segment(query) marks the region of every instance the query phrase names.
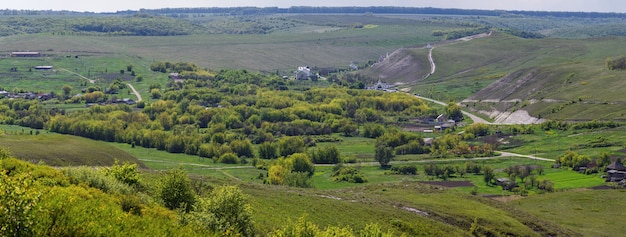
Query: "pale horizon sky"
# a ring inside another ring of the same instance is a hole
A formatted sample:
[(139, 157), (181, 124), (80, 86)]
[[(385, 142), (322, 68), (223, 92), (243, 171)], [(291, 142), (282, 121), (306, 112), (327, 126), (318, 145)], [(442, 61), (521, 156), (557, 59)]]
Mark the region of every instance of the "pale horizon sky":
[(449, 8), (472, 9), (499, 10), (559, 11), (594, 12), (611, 12), (626, 13), (626, 1), (620, 0), (501, 0), (388, 0), (384, 1), (378, 0), (315, 0), (303, 1), (281, 0), (165, 0), (90, 0), (86, 1), (66, 0), (4, 0), (0, 5), (0, 9), (37, 10), (63, 10), (97, 12), (111, 12), (129, 10), (170, 8), (215, 7), (238, 7), (243, 6), (266, 7), (279, 7), (284, 8), (294, 6), (386, 6), (419, 7)]

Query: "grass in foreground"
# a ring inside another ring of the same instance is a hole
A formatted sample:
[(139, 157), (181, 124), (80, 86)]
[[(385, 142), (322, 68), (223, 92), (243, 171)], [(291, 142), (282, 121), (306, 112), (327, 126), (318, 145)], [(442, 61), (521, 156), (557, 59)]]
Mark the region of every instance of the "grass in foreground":
[(559, 192), (536, 196), (519, 200), (514, 202), (522, 209), (542, 219), (549, 220), (575, 230), (585, 236), (620, 236), (624, 234), (624, 217), (623, 212), (626, 208), (626, 204), (623, 200), (626, 190), (573, 190), (565, 192)]

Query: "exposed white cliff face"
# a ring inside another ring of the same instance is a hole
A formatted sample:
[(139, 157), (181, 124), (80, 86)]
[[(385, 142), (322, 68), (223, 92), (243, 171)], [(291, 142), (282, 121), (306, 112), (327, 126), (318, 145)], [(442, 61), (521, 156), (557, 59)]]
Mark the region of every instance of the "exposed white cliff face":
[(480, 112), (488, 115), (495, 120), (495, 124), (536, 124), (541, 123), (545, 121), (545, 119), (540, 119), (532, 116), (525, 110), (518, 110), (514, 112), (510, 112), (490, 111), (492, 112), (484, 111)]

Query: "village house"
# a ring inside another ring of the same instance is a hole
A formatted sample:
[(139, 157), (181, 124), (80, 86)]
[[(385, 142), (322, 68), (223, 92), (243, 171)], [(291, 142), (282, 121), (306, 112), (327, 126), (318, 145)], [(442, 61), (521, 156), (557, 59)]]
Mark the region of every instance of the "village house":
[(136, 101), (133, 100), (129, 98), (125, 98), (121, 99), (118, 99), (114, 101), (111, 101), (111, 103), (118, 104), (123, 104), (132, 105), (136, 104)]
[(437, 124), (439, 125), (435, 125), (434, 128), (436, 130), (445, 130), (449, 128), (453, 128), (456, 126), (456, 122), (453, 120), (447, 118), (444, 114), (440, 114), (435, 120), (435, 124)]
[(295, 75), (295, 79), (298, 80), (307, 80), (311, 75), (311, 71), (310, 67), (306, 66), (300, 66), (302, 67), (298, 67), (298, 68)]

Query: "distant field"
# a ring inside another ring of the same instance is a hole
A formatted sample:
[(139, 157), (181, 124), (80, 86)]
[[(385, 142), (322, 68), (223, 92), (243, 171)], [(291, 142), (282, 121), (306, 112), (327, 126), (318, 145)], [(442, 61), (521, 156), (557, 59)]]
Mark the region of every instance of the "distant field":
[[(573, 151), (593, 158), (598, 156), (605, 152), (616, 155), (625, 155), (616, 151), (623, 149), (624, 143), (626, 137), (625, 133), (626, 127), (618, 127), (616, 128), (594, 129), (571, 131), (547, 131), (537, 130), (535, 134), (525, 135), (520, 135), (510, 138), (514, 141), (521, 143), (520, 147), (515, 147), (505, 150), (523, 154), (535, 154), (540, 157), (556, 159), (564, 154), (568, 151)], [(585, 147), (599, 141), (615, 144), (607, 147)]]
[[(150, 100), (149, 85), (156, 83), (161, 84), (163, 88), (167, 81), (167, 74), (151, 72), (149, 68), (150, 62), (137, 57), (117, 54), (86, 52), (48, 52), (56, 55), (39, 58), (0, 58), (0, 88), (9, 91), (16, 89), (37, 92), (54, 92), (58, 94), (63, 93), (62, 88), (66, 84), (72, 87), (71, 95), (79, 94), (88, 87), (94, 86), (107, 89), (111, 83), (119, 77), (123, 82), (132, 84), (142, 96), (144, 100)], [(137, 82), (127, 71), (122, 75), (119, 70), (126, 70), (128, 65), (132, 65), (136, 75), (144, 78), (142, 82)], [(136, 98), (129, 88), (121, 89), (117, 95), (118, 98)], [(35, 70), (34, 66), (53, 66), (54, 70)], [(93, 84), (88, 82), (83, 77), (94, 80)], [(10, 71), (11, 68), (18, 68), (15, 72)], [(66, 107), (66, 105), (58, 105), (55, 107)], [(73, 57), (64, 57), (65, 53)]]
[(150, 61), (194, 62), (201, 66), (214, 69), (227, 68), (244, 68), (249, 70), (273, 72), (277, 70), (289, 72), (302, 65), (322, 67), (347, 67), (354, 60), (365, 62), (369, 60), (376, 60), (381, 56), (398, 48), (413, 45), (424, 45), (428, 42), (438, 41), (431, 34), (433, 30), (459, 27), (448, 24), (380, 17), (324, 16), (291, 16), (294, 20), (306, 22), (311, 26), (319, 27), (320, 21), (325, 19), (340, 24), (363, 20), (375, 27), (366, 27), (359, 29), (343, 29), (327, 31), (309, 30), (294, 28), (287, 31), (261, 35), (245, 34), (220, 34), (154, 37), (128, 36), (63, 36), (46, 34), (13, 36), (0, 38), (4, 50), (8, 52), (21, 50), (40, 51), (53, 50), (54, 53), (69, 52), (82, 52), (131, 55)]

